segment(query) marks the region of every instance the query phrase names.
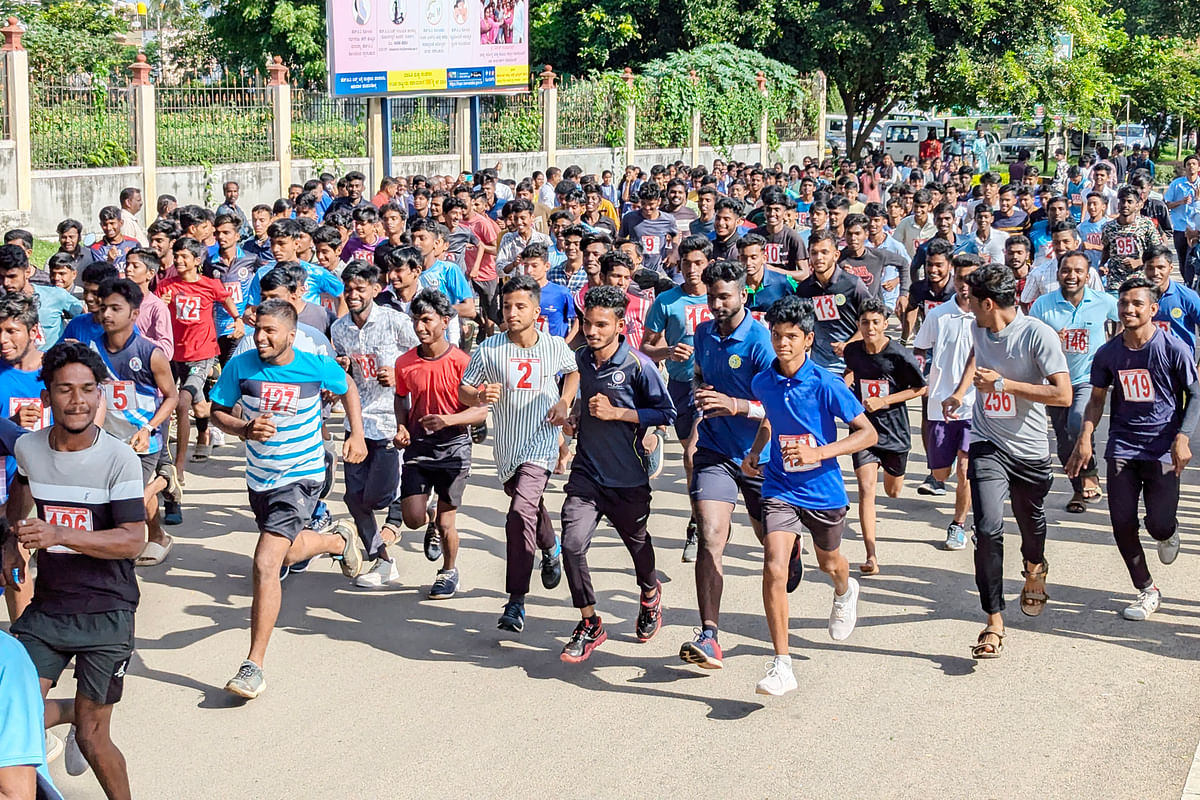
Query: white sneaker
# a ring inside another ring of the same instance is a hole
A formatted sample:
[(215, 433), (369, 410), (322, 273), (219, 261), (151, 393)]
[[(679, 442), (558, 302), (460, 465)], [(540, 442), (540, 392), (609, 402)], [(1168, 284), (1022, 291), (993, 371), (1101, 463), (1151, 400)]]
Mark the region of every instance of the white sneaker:
[(68, 774), (72, 776), (79, 776), (88, 770), (89, 765), (78, 746), (76, 739), (76, 725), (71, 725), (65, 742), (64, 761), (64, 766)]
[(46, 761), (47, 765), (63, 755), (64, 749), (64, 743), (59, 737), (49, 731), (45, 731), (45, 739)]
[(1177, 531), (1166, 540), (1158, 542), (1158, 553), (1161, 564), (1168, 565), (1174, 562), (1179, 554), (1180, 546), (1180, 538)]
[(225, 445), (226, 443), (225, 435), (223, 431), (215, 426), (210, 426), (210, 443), (212, 447), (220, 447)]
[(354, 585), (360, 588), (382, 588), (384, 585), (398, 583), (400, 579), (398, 567), (395, 562), (378, 559), (371, 569), (355, 578)]
[(847, 639), (854, 629), (857, 618), (857, 602), (859, 594), (859, 584), (852, 576), (848, 581), (848, 592), (840, 598), (835, 595), (829, 620), (828, 631), (832, 639), (839, 641)]
[(756, 690), (757, 694), (776, 696), (781, 696), (797, 688), (797, 683), (790, 664), (782, 661), (777, 657), (767, 664), (765, 677), (757, 683)]
[(1139, 593), (1135, 601), (1130, 605), (1123, 609), (1122, 615), (1125, 619), (1133, 621), (1144, 621), (1159, 608), (1161, 600), (1161, 592), (1154, 586)]

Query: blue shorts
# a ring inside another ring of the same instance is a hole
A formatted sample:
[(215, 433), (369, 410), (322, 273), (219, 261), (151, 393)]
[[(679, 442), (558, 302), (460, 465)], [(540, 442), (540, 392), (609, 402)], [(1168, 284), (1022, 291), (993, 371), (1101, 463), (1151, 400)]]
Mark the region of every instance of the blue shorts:
[(931, 419), (928, 423), (927, 434), (927, 463), (931, 470), (951, 468), (955, 464), (958, 454), (967, 452), (970, 445), (970, 420), (935, 421)]
[(697, 420), (697, 409), (695, 405), (692, 382), (668, 379), (667, 384), (668, 393), (672, 400), (676, 410), (676, 418), (674, 424), (674, 428), (678, 438), (682, 442), (688, 439), (693, 433)]

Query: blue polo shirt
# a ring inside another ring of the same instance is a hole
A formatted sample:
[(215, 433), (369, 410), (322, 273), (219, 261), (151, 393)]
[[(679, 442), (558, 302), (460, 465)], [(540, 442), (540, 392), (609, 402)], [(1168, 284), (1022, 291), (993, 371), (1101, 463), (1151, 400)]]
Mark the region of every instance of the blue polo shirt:
[[(305, 269), (308, 274), (303, 297), (304, 302), (320, 305), (322, 293), (335, 297), (341, 297), (344, 291), (344, 286), (341, 280), (331, 272), (316, 264), (302, 260), (297, 262)], [(259, 268), (250, 283), (246, 305), (257, 306), (261, 303), (261, 294), (260, 279), (278, 265), (275, 261)]]
[[(697, 328), (694, 341), (695, 351), (694, 358), (704, 382), (726, 396), (755, 400), (751, 385), (755, 375), (769, 368), (775, 358), (769, 333), (764, 325), (758, 323), (747, 310), (739, 325), (725, 338), (719, 334), (715, 321), (706, 321)], [(698, 446), (720, 453), (739, 463), (743, 460), (751, 448), (759, 427), (759, 421), (742, 416), (704, 416), (699, 423)]]
[(540, 310), (537, 322), (538, 328), (558, 337), (565, 337), (575, 316), (574, 303), (567, 288), (557, 283), (548, 283), (540, 290)]
[(752, 391), (763, 405), (772, 430), (769, 460), (764, 470), (763, 498), (776, 499), (796, 507), (814, 510), (842, 509), (848, 506), (848, 498), (837, 459), (832, 457), (812, 466), (785, 465), (780, 442), (790, 437), (803, 437), (814, 448), (828, 444), (837, 439), (837, 419), (848, 421), (864, 413), (865, 409), (839, 376), (819, 366), (809, 357), (792, 378), (780, 373), (777, 361), (752, 379)]
[[(700, 324), (711, 318), (706, 295), (687, 295), (680, 286), (656, 296), (644, 321), (645, 330), (663, 334), (667, 345), (673, 347), (680, 342), (695, 347), (694, 335)], [(669, 380), (691, 382), (694, 369), (694, 355), (685, 361), (665, 360), (665, 367)]]
[(1167, 290), (1160, 299), (1158, 312), (1154, 318), (1155, 323), (1162, 329), (1169, 332), (1186, 343), (1194, 355), (1196, 347), (1196, 331), (1200, 324), (1200, 296), (1193, 290), (1171, 279)]
[(1073, 387), (1090, 382), (1092, 361), (1100, 348), (1107, 340), (1105, 322), (1118, 320), (1116, 300), (1110, 295), (1085, 287), (1083, 298), (1077, 307), (1067, 300), (1059, 289), (1037, 299), (1030, 309), (1029, 315), (1046, 323), (1058, 333)]
[(752, 292), (747, 286), (747, 308), (753, 311), (765, 313), (773, 303), (783, 297), (794, 293), (795, 283), (787, 276), (770, 269), (765, 269), (760, 287)]

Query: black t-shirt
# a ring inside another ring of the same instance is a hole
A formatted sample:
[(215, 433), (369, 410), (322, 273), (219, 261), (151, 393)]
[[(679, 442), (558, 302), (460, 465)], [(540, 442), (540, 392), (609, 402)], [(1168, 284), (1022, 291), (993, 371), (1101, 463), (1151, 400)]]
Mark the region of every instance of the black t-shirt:
[(740, 237), (736, 233), (725, 240), (721, 240), (715, 237), (712, 242), (712, 260), (720, 260), (739, 261), (738, 245), (740, 241)]
[(816, 327), (812, 351), (815, 361), (821, 365), (838, 364), (841, 360), (832, 351), (832, 343), (848, 341), (858, 330), (859, 307), (870, 293), (859, 278), (836, 267), (827, 287), (820, 284), (815, 275), (811, 275), (796, 286), (795, 295), (812, 299), (816, 318)]
[(767, 264), (791, 272), (799, 271), (799, 261), (808, 259), (807, 249), (802, 239), (796, 231), (785, 226), (779, 232), (770, 233), (764, 225), (754, 229), (752, 232), (763, 237), (768, 241), (764, 251)]
[(954, 298), (955, 292), (952, 281), (948, 280), (941, 289), (935, 289), (931, 284), (928, 278), (923, 278), (913, 283), (909, 295), (909, 308), (916, 308), (919, 312), (919, 318), (923, 320), (934, 307)]
[[(861, 400), (866, 397), (881, 397), (924, 386), (925, 380), (913, 355), (893, 340), (889, 342), (879, 354), (868, 353), (862, 340), (851, 342), (845, 347), (844, 356), (847, 370), (853, 373), (852, 392)], [(875, 448), (887, 452), (908, 452), (911, 444), (906, 404), (895, 404), (875, 412), (867, 412), (868, 417), (878, 432), (878, 442)]]
[(896, 265), (899, 271), (907, 266), (892, 254), (881, 250), (865, 247), (862, 256), (855, 256), (851, 255), (848, 248), (844, 248), (839, 259), (839, 267), (846, 272), (859, 278), (873, 297), (880, 297), (882, 293), (882, 274), (886, 265), (890, 263)]

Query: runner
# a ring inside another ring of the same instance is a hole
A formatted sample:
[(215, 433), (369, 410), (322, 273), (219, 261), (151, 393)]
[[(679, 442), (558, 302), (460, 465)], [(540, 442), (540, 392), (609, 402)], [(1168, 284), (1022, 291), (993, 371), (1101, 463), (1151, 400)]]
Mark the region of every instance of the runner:
[(1040, 616), (1049, 597), (1044, 588), (1048, 568), (1044, 554), (1046, 533), (1044, 500), (1053, 480), (1046, 434), (1046, 405), (1068, 407), (1072, 397), (1068, 367), (1054, 330), (1041, 321), (1020, 314), (1016, 304), (1014, 277), (1003, 264), (985, 265), (965, 278), (970, 291), (970, 307), (975, 316), (974, 349), (956, 389), (942, 404), (943, 415), (954, 420), (971, 386), (977, 390), (973, 411), (968, 476), (970, 482), (976, 534), (975, 571), (980, 600), (987, 622), (971, 651), (974, 659), (998, 658), (1003, 650), (1005, 632), (1003, 620), (1003, 502), (1009, 496), (1021, 535), (1025, 582), (1021, 595), (1021, 611), (1029, 616)]
[(246, 479), (250, 504), (260, 532), (253, 560), (250, 651), (233, 678), (224, 686), (228, 692), (247, 699), (256, 698), (266, 687), (264, 667), (267, 646), (281, 606), (281, 567), (327, 554), (337, 559), (346, 578), (356, 578), (364, 562), (353, 531), (343, 523), (335, 523), (332, 533), (317, 533), (307, 527), (319, 497), (326, 469), (321, 422), (321, 392), (330, 392), (340, 397), (351, 431), (342, 448), (342, 462), (360, 463), (367, 456), (357, 389), (333, 359), (294, 349), (296, 314), (294, 307), (282, 300), (268, 299), (258, 307), (254, 337), (255, 350), (232, 357), (212, 392), (213, 422), (227, 433), (246, 440)]
[(722, 651), (718, 642), (720, 605), (723, 591), (723, 554), (739, 492), (743, 498), (756, 538), (762, 539), (762, 479), (742, 474), (741, 464), (753, 444), (764, 410), (750, 389), (754, 376), (769, 368), (774, 358), (767, 329), (755, 320), (746, 307), (745, 268), (736, 262), (720, 261), (708, 265), (702, 272), (711, 319), (696, 326), (694, 368), (695, 403), (701, 416), (689, 492), (699, 530), (699, 548), (695, 573), (701, 627), (694, 641), (685, 642), (680, 649), (681, 660), (708, 669), (722, 668)]
[(547, 277), (549, 255), (545, 246), (539, 242), (534, 242), (526, 247), (520, 254), (519, 258), (523, 273), (533, 278), (539, 286), (540, 311), (537, 320), (538, 329), (569, 341), (574, 338), (578, 330), (578, 325), (573, 301), (569, 291), (565, 286), (550, 282)]
[(110, 736), (114, 705), (122, 699), (124, 679), (134, 645), (134, 617), (140, 597), (133, 563), (146, 541), (141, 469), (134, 451), (93, 424), (103, 399), (100, 386), (108, 374), (97, 353), (77, 342), (61, 342), (47, 351), (42, 367), (43, 394), (54, 422), (15, 441), (17, 472), (11, 501), (20, 509), (36, 503), (36, 516), (19, 519), (4, 546), (3, 571), (9, 587), (26, 582), (23, 551), (37, 552), (37, 572), (32, 601), (10, 629), (26, 648), (38, 671), (43, 698), (54, 685), (73, 658), (76, 687), (74, 699), (45, 701), (45, 728), (71, 723), (68, 745), (79, 749), (108, 798), (131, 798), (125, 758)]
[(400, 479), (400, 456), (394, 444), (397, 428), (394, 407), (395, 365), (400, 356), (419, 344), (409, 316), (373, 302), (381, 289), (380, 266), (353, 259), (341, 273), (348, 312), (332, 325), (332, 342), (338, 362), (354, 381), (360, 400), (367, 456), (360, 462), (343, 462), (345, 489), (344, 498), (367, 558), (376, 561), (372, 567), (355, 578), (355, 585), (361, 588), (379, 588), (399, 581), (399, 571), (386, 546), (398, 540), (399, 525), (389, 519), (380, 530), (375, 517), (376, 511), (390, 508), (397, 498)]
[(738, 259), (744, 268), (746, 275), (747, 307), (755, 319), (761, 322), (766, 311), (777, 299), (794, 292), (796, 284), (792, 279), (775, 270), (767, 269), (766, 249), (767, 241), (756, 233), (748, 233), (740, 239), (738, 245)]
[(796, 286), (795, 294), (803, 298), (810, 298), (815, 312), (816, 324), (811, 356), (813, 362), (840, 375), (844, 370), (843, 352), (847, 342), (859, 338), (857, 320), (861, 303), (870, 296), (870, 292), (859, 278), (842, 271), (837, 262), (836, 234), (828, 230), (813, 230), (808, 247), (812, 274)]
[(404, 524), (412, 530), (429, 524), (428, 508), (431, 492), (437, 495), (435, 538), (426, 534), (425, 555), (431, 562), (437, 558), (432, 545), (438, 546), (443, 563), (427, 596), (437, 601), (455, 596), (460, 578), (456, 565), (459, 541), (455, 518), (470, 471), (471, 447), (470, 426), (486, 421), (487, 407), (468, 408), (458, 401), (458, 391), (469, 356), (446, 340), (445, 329), (451, 317), (451, 305), (443, 293), (425, 289), (413, 299), (410, 309), (419, 345), (402, 354), (395, 363), (395, 408), (397, 431), (393, 442), (404, 451), (400, 487)]
[[(1085, 255), (1077, 251), (1064, 255), (1058, 262), (1058, 291), (1040, 297), (1029, 311), (1029, 315), (1044, 322), (1058, 334), (1070, 375), (1073, 402), (1067, 407), (1050, 407), (1048, 411), (1055, 433), (1059, 460), (1065, 468), (1081, 432), (1085, 409), (1092, 393), (1090, 383), (1093, 359), (1108, 338), (1108, 325), (1118, 321), (1116, 301), (1107, 293), (1095, 291), (1087, 286), (1087, 276), (1091, 268)], [(1073, 494), (1065, 509), (1071, 513), (1084, 513), (1087, 503), (1099, 500), (1101, 495), (1095, 461), (1089, 461), (1071, 481)]]
[[(789, 653), (789, 617), (787, 593), (799, 586), (802, 570), (800, 558), (802, 533), (806, 527), (813, 538), (819, 568), (831, 577), (835, 591), (828, 629), (833, 640), (845, 640), (856, 626), (859, 586), (839, 548), (849, 503), (836, 458), (876, 445), (877, 436), (861, 405), (839, 376), (819, 368), (807, 355), (814, 342), (817, 321), (811, 305), (793, 296), (777, 301), (766, 314), (776, 358), (770, 368), (755, 375), (750, 388), (766, 410), (756, 437), (741, 467), (745, 475), (762, 478), (764, 547), (763, 591), (764, 605), (775, 655), (755, 692), (778, 696), (797, 688)], [(849, 424), (850, 434), (837, 439), (836, 419)], [(760, 469), (761, 453), (770, 443), (769, 461)]]
[(1177, 517), (1180, 475), (1191, 459), (1190, 438), (1200, 417), (1200, 385), (1192, 356), (1180, 340), (1161, 331), (1153, 322), (1158, 300), (1158, 287), (1142, 276), (1134, 276), (1121, 285), (1119, 305), (1123, 333), (1101, 347), (1092, 364), (1091, 383), (1093, 387), (1085, 414), (1082, 433), (1067, 466), (1068, 475), (1077, 476), (1092, 459), (1092, 436), (1103, 415), (1106, 397), (1112, 388), (1106, 457), (1110, 516), (1115, 539), (1138, 596), (1121, 614), (1127, 620), (1144, 621), (1160, 607), (1161, 593), (1150, 574), (1139, 538), (1138, 499), (1144, 499), (1146, 529), (1157, 544), (1160, 562), (1169, 565), (1177, 558), (1180, 547)]
[(1153, 222), (1140, 214), (1142, 203), (1140, 192), (1132, 186), (1126, 186), (1119, 191), (1116, 217), (1103, 226), (1101, 233), (1102, 253), (1101, 259), (1106, 269), (1106, 286), (1109, 291), (1117, 291), (1126, 279), (1143, 268), (1142, 254), (1151, 245), (1161, 244), (1161, 240)]
[(15, 244), (0, 245), (0, 278), (4, 292), (13, 292), (36, 298), (36, 307), (38, 311), (38, 322), (35, 333), (37, 346), (45, 351), (63, 336), (64, 320), (83, 314), (85, 310), (85, 304), (68, 291), (59, 287), (32, 283), (31, 279), (34, 270), (24, 250)]
[(784, 191), (776, 187), (766, 187), (761, 195), (764, 218), (764, 224), (751, 232), (765, 239), (764, 252), (768, 266), (771, 270), (781, 272), (797, 281), (808, 276), (807, 251), (804, 243), (795, 229), (787, 225), (787, 211), (792, 205)]
[(662, 192), (653, 182), (648, 182), (639, 187), (637, 194), (638, 207), (623, 216), (618, 233), (618, 239), (629, 238), (639, 240), (644, 250), (644, 268), (665, 274), (664, 259), (668, 254), (669, 244), (678, 231), (677, 222), (673, 216), (661, 210)]
[(1154, 317), (1155, 326), (1181, 339), (1194, 354), (1196, 346), (1196, 332), (1200, 325), (1200, 296), (1195, 291), (1172, 279), (1172, 267), (1169, 249), (1160, 244), (1147, 248), (1143, 254), (1144, 274), (1159, 290), (1158, 310)]
[(862, 340), (848, 343), (845, 353), (847, 369), (844, 379), (866, 410), (867, 417), (877, 432), (878, 440), (874, 446), (851, 454), (858, 483), (859, 515), (867, 561), (860, 565), (861, 575), (878, 575), (879, 565), (876, 549), (876, 521), (875, 498), (879, 467), (884, 470), (884, 489), (888, 497), (897, 498), (902, 490), (910, 443), (907, 400), (926, 396), (926, 383), (920, 366), (910, 352), (887, 336), (889, 311), (879, 298), (870, 298), (861, 306), (858, 324)]
[(580, 376), (580, 399), (574, 411), (577, 445), (562, 511), (562, 538), (563, 560), (573, 605), (580, 610), (581, 619), (561, 653), (561, 661), (580, 664), (608, 637), (600, 616), (595, 613), (595, 599), (586, 555), (600, 517), (607, 516), (632, 556), (641, 599), (635, 633), (642, 643), (653, 637), (661, 625), (661, 585), (657, 576), (653, 546), (645, 525), (650, 511), (650, 489), (642, 437), (646, 428), (673, 423), (675, 412), (662, 377), (649, 359), (631, 347), (623, 337), (626, 294), (615, 287), (597, 287), (587, 293), (582, 327), (587, 344), (575, 353)]
[[(227, 362), (238, 342), (239, 337), (235, 336), (235, 319), (240, 319), (247, 306), (250, 287), (256, 276), (256, 259), (245, 252), (239, 243), (238, 237), (241, 220), (232, 214), (221, 214), (216, 218), (215, 229), (218, 245), (218, 252), (210, 258), (203, 271), (207, 277), (215, 278), (223, 283), (238, 313), (236, 317), (231, 316), (223, 304), (215, 307), (215, 318), (219, 348), (218, 363), (222, 366)], [(135, 250), (128, 255), (127, 260), (139, 252)]]
[[(575, 359), (563, 339), (541, 332), (536, 325), (540, 304), (540, 288), (530, 276), (518, 276), (502, 286), (501, 301), (507, 330), (483, 341), (472, 354), (457, 392), (462, 405), (473, 407), (490, 404), (496, 429), (494, 453), (499, 481), (511, 499), (505, 522), (506, 548), (505, 590), (510, 594), (496, 627), (518, 633), (524, 628), (525, 607), (536, 548), (542, 550), (541, 579), (545, 589), (555, 589), (561, 580), (561, 551), (544, 499), (547, 481), (559, 458), (559, 432), (577, 392), (579, 376)], [(564, 376), (559, 387), (556, 375)]]

